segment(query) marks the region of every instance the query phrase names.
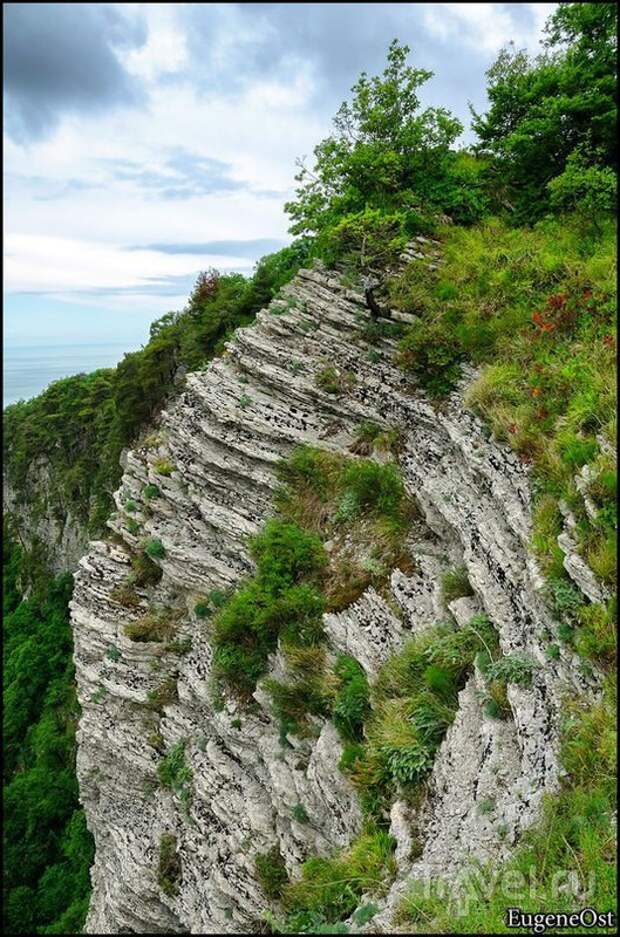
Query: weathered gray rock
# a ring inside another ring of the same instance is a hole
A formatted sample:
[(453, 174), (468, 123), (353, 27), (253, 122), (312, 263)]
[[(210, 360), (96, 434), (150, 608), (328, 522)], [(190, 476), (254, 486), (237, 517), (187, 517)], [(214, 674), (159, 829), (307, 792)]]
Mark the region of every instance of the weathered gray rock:
[[(253, 569), (246, 542), (270, 514), (278, 461), (300, 442), (346, 453), (362, 420), (403, 427), (404, 445), (400, 461), (407, 488), (425, 517), (410, 545), (414, 573), (392, 572), (390, 603), (370, 589), (352, 607), (324, 618), (333, 651), (355, 654), (373, 680), (380, 664), (408, 638), (452, 614), (462, 625), (474, 611), (484, 611), (497, 628), (503, 652), (526, 652), (539, 663), (530, 689), (510, 687), (513, 721), (490, 720), (480, 702), (481, 677), (475, 673), (461, 693), (458, 714), (440, 749), (421, 816), (410, 821), (423, 831), (421, 855), (412, 860), (406, 811), (395, 805), (391, 821), (398, 841), (399, 878), (382, 912), (366, 929), (387, 930), (405, 877), (455, 874), (467, 857), (502, 857), (523, 828), (536, 818), (543, 792), (557, 786), (556, 752), (561, 688), (582, 685), (570, 659), (545, 660), (546, 629), (553, 626), (540, 595), (541, 577), (526, 555), (530, 531), (530, 501), (527, 470), (512, 452), (489, 441), (479, 421), (462, 407), (463, 392), (474, 372), (438, 412), (390, 361), (394, 344), (386, 339), (372, 345), (383, 357), (371, 362), (358, 320), (366, 314), (362, 298), (322, 269), (302, 270), (285, 292), (292, 301), (261, 311), (254, 325), (237, 331), (225, 354), (202, 371), (187, 375), (186, 388), (162, 418), (162, 443), (127, 453), (117, 513), (110, 524), (120, 543), (95, 542), (80, 563), (72, 605), (78, 694), (83, 710), (79, 730), (78, 772), (82, 799), (97, 844), (88, 933), (151, 932), (248, 933), (269, 905), (254, 875), (254, 857), (278, 844), (291, 875), (309, 854), (326, 854), (350, 841), (362, 822), (353, 789), (337, 768), (341, 750), (334, 727), (317, 719), (315, 739), (282, 741), (266, 695), (257, 690), (255, 710), (242, 712), (231, 699), (218, 706), (211, 697), (209, 627), (192, 613), (198, 595), (235, 585)], [(158, 538), (165, 547), (160, 584), (136, 590), (143, 600), (182, 608), (180, 635), (191, 637), (191, 650), (182, 656), (157, 644), (130, 642), (123, 625), (144, 611), (119, 605), (115, 590), (129, 572), (129, 551), (145, 538)], [(162, 753), (183, 740), (191, 776), (192, 799), (184, 809), (177, 794), (152, 784)], [(158, 843), (163, 831), (175, 834), (183, 872), (176, 896), (165, 895), (157, 886)], [(442, 605), (440, 572), (463, 563), (476, 597)], [(357, 377), (342, 396), (329, 395), (315, 385), (315, 376), (328, 364)], [(167, 674), (177, 675), (177, 698), (165, 703), (161, 718), (143, 705)], [(130, 534), (122, 507), (128, 496), (141, 503), (139, 535)], [(169, 478), (157, 473), (153, 461), (164, 454), (175, 466)], [(158, 484), (162, 496), (144, 503), (141, 491), (148, 482)], [(121, 653), (115, 661), (107, 653), (113, 644)], [(300, 823), (299, 804), (309, 819)]]

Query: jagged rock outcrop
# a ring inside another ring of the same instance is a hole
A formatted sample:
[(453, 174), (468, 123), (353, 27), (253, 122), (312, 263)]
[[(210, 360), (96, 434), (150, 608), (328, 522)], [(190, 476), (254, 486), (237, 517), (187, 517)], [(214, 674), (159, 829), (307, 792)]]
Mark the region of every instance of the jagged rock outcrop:
[[(319, 268), (303, 271), (250, 327), (238, 330), (223, 357), (187, 377), (185, 389), (162, 417), (159, 442), (128, 452), (110, 542), (93, 542), (78, 569), (72, 607), (78, 692), (83, 711), (78, 732), (78, 768), (81, 796), (96, 843), (92, 901), (86, 929), (90, 933), (164, 932), (247, 933), (258, 929), (261, 911), (270, 906), (255, 877), (254, 857), (277, 844), (293, 877), (305, 857), (346, 845), (361, 827), (355, 792), (337, 768), (342, 746), (332, 725), (317, 719), (317, 737), (283, 746), (266, 697), (257, 690), (255, 708), (242, 712), (233, 700), (214, 704), (209, 684), (211, 651), (208, 625), (195, 614), (196, 599), (210, 590), (231, 587), (253, 569), (245, 542), (271, 512), (277, 462), (300, 442), (348, 453), (361, 420), (403, 428), (401, 467), (408, 492), (417, 502), (425, 519), (408, 543), (414, 571), (393, 570), (390, 583), (394, 607), (371, 590), (345, 611), (324, 617), (332, 648), (356, 656), (372, 681), (381, 663), (409, 637), (447, 616), (439, 586), (441, 570), (463, 563), (476, 596), (452, 603), (450, 611), (458, 623), (483, 610), (497, 628), (503, 653), (525, 652), (536, 662), (531, 687), (509, 687), (512, 721), (493, 720), (486, 715), (480, 698), (481, 674), (474, 673), (460, 695), (458, 714), (439, 751), (421, 814), (414, 819), (400, 800), (391, 812), (400, 874), (381, 912), (365, 929), (391, 931), (391, 914), (409, 877), (456, 875), (466, 857), (502, 857), (538, 814), (543, 793), (558, 783), (557, 737), (561, 696), (567, 686), (582, 687), (582, 678), (569, 652), (549, 661), (544, 650), (555, 627), (540, 596), (541, 579), (527, 551), (530, 527), (528, 472), (512, 452), (493, 443), (477, 419), (463, 407), (463, 391), (474, 375), (438, 409), (416, 390), (392, 362), (393, 340), (364, 340), (359, 324), (368, 314), (361, 295), (341, 285), (338, 278)], [(157, 561), (164, 573), (158, 585), (135, 587), (141, 606), (127, 609), (117, 597), (130, 569), (130, 554), (146, 537), (160, 540), (166, 554)], [(182, 609), (176, 647), (129, 640), (123, 626), (143, 613), (149, 602)], [(182, 742), (191, 773), (192, 800), (152, 783), (163, 753)], [(159, 844), (163, 833), (174, 835), (182, 872), (173, 894), (158, 886)], [(341, 395), (325, 393), (314, 380), (327, 365), (348, 377)], [(168, 677), (175, 691), (155, 712), (144, 704)], [(411, 859), (411, 820), (422, 833), (421, 855)], [(146, 502), (143, 492), (146, 485), (157, 485), (161, 494)], [(131, 518), (122, 507), (129, 498), (140, 508)], [(156, 470), (157, 459), (169, 461), (169, 477)], [(181, 655), (177, 644), (190, 637), (192, 649)]]

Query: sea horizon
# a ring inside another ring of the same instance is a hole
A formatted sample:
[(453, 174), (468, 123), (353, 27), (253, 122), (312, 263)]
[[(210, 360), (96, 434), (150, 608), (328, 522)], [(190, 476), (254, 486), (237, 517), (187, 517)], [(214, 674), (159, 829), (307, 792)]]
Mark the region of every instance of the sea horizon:
[(13, 344), (5, 343), (3, 347), (3, 409), (19, 401), (27, 401), (43, 392), (50, 384), (63, 378), (108, 367), (114, 367), (123, 357), (125, 353), (137, 350), (143, 345), (141, 341), (70, 342), (44, 343), (38, 340), (36, 344), (17, 343)]

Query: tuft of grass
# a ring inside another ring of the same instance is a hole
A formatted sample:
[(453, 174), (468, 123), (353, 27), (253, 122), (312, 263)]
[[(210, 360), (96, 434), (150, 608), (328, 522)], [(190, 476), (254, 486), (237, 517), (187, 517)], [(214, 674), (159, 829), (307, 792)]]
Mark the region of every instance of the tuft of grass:
[(178, 626), (178, 621), (181, 614), (180, 610), (164, 607), (153, 607), (146, 614), (124, 626), (124, 633), (132, 640), (138, 642), (159, 642), (170, 640), (174, 635)]
[(157, 775), (160, 785), (172, 790), (179, 798), (185, 809), (188, 809), (191, 798), (191, 785), (193, 774), (191, 769), (187, 763), (185, 757), (186, 740), (182, 739), (174, 745), (170, 749), (157, 766)]
[(315, 376), (315, 385), (322, 390), (329, 394), (336, 395), (342, 395), (352, 388), (356, 381), (355, 373), (348, 371), (342, 372), (332, 366), (326, 366), (317, 372)]
[(156, 712), (162, 713), (165, 707), (177, 701), (178, 697), (177, 688), (177, 677), (173, 675), (168, 675), (155, 689), (148, 692), (146, 704), (148, 708)]
[(158, 486), (154, 484), (149, 483), (144, 487), (143, 492), (143, 496), (146, 500), (150, 500), (161, 496), (161, 492)]
[(148, 557), (161, 559), (166, 556), (166, 551), (162, 542), (159, 538), (151, 538), (145, 543), (144, 550)]
[(177, 839), (175, 835), (170, 833), (163, 833), (160, 839), (157, 882), (162, 892), (169, 897), (175, 897), (178, 893), (179, 887), (182, 877), (182, 865), (177, 850)]
[(175, 469), (175, 465), (168, 459), (164, 457), (159, 457), (152, 462), (153, 468), (157, 473), (167, 477), (169, 477)]
[(362, 896), (370, 895), (379, 896), (384, 895), (395, 872), (395, 863), (393, 857), (394, 840), (384, 831), (369, 827), (347, 848), (328, 858), (313, 857), (303, 862), (300, 878), (285, 887), (282, 894), (282, 903), (287, 913), (285, 932), (303, 933), (322, 925), (326, 927), (323, 932), (334, 933), (338, 931), (325, 925), (336, 925), (355, 911)]
[(288, 876), (284, 860), (278, 847), (274, 846), (268, 852), (256, 855), (255, 859), (256, 877), (265, 895), (272, 900), (278, 900), (288, 882)]
[(447, 604), (459, 598), (473, 595), (474, 593), (468, 578), (467, 569), (463, 564), (444, 573), (441, 580), (443, 601)]

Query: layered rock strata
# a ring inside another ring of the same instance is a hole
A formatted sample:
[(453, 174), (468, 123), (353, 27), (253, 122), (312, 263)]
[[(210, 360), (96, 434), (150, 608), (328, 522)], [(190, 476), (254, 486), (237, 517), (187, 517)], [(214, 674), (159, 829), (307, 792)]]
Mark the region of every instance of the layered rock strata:
[[(482, 676), (475, 672), (460, 694), (458, 714), (439, 751), (421, 814), (413, 818), (400, 800), (391, 812), (400, 874), (381, 913), (366, 929), (389, 930), (397, 899), (410, 877), (456, 875), (467, 858), (503, 857), (538, 814), (543, 793), (558, 785), (557, 736), (562, 692), (582, 685), (576, 663), (566, 651), (550, 662), (544, 651), (555, 628), (541, 598), (542, 581), (527, 551), (530, 529), (530, 499), (527, 470), (510, 451), (493, 443), (479, 421), (462, 406), (463, 392), (474, 373), (467, 374), (462, 387), (438, 408), (431, 404), (392, 362), (394, 340), (363, 338), (368, 315), (361, 295), (321, 268), (301, 272), (251, 325), (236, 332), (223, 357), (187, 377), (185, 389), (163, 415), (157, 440), (128, 453), (110, 540), (92, 543), (78, 570), (72, 607), (78, 692), (83, 711), (78, 732), (78, 768), (81, 796), (96, 844), (92, 899), (86, 930), (92, 933), (247, 933), (259, 930), (261, 912), (270, 905), (255, 877), (255, 857), (277, 845), (293, 877), (306, 857), (344, 847), (360, 830), (361, 818), (354, 790), (337, 768), (342, 746), (332, 724), (317, 720), (316, 738), (283, 745), (266, 697), (259, 689), (253, 709), (241, 711), (233, 699), (214, 703), (209, 680), (212, 655), (208, 627), (193, 611), (200, 595), (234, 586), (253, 569), (246, 542), (271, 513), (277, 463), (301, 442), (348, 454), (362, 420), (402, 428), (403, 444), (399, 459), (407, 491), (419, 504), (424, 520), (409, 542), (414, 572), (392, 571), (389, 602), (371, 589), (345, 611), (324, 616), (332, 650), (355, 655), (373, 680), (380, 665), (412, 635), (451, 615), (458, 623), (484, 611), (497, 629), (502, 652), (528, 654), (535, 663), (531, 688), (509, 686), (512, 720), (491, 720), (481, 702)], [(130, 556), (146, 539), (161, 541), (165, 554), (156, 561), (164, 573), (158, 585), (135, 587), (140, 606), (128, 609), (118, 598), (130, 569)], [(180, 609), (181, 619), (174, 645), (128, 639), (123, 627), (153, 604)], [(154, 782), (162, 755), (181, 743), (192, 774), (190, 800)], [(169, 895), (158, 884), (159, 847), (163, 833), (174, 835), (182, 875)], [(440, 585), (441, 571), (464, 564), (475, 595), (444, 607)], [(342, 378), (342, 394), (329, 394), (316, 385), (326, 367)], [(144, 702), (168, 680), (175, 690), (154, 713)], [(413, 861), (409, 842), (412, 827), (422, 831), (422, 853)], [(146, 485), (157, 485), (159, 495), (145, 500)], [(123, 507), (130, 499), (139, 509), (131, 515)], [(191, 639), (191, 650), (178, 653), (185, 638)]]

